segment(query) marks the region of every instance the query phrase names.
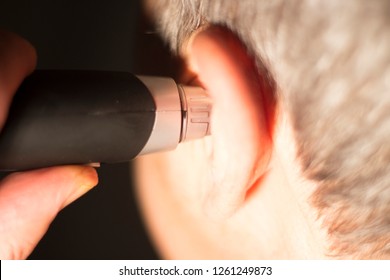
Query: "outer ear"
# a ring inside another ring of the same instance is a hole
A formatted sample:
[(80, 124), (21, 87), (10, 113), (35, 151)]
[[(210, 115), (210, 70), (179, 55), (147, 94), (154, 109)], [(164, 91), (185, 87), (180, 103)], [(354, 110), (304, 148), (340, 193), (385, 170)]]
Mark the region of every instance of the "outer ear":
[(207, 191), (204, 205), (207, 212), (213, 216), (224, 216), (232, 214), (244, 201), (252, 190), (260, 184), (260, 179), (266, 171), (272, 149), (270, 131), (273, 112), (273, 91), (265, 76), (258, 72), (252, 59), (247, 53), (246, 49), (232, 33), (220, 27), (211, 27), (196, 34), (188, 43), (185, 55), (190, 69), (196, 76), (200, 84), (208, 91), (214, 102), (212, 118), (212, 175), (213, 187)]

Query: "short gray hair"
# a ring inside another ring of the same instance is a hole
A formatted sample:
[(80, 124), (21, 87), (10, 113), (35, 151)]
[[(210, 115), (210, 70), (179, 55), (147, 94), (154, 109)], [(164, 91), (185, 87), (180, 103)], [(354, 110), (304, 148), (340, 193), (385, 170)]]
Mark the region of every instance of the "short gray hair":
[(390, 258), (390, 252), (390, 1), (382, 0), (367, 1), (351, 0), (303, 0), (299, 1), (283, 0), (268, 1), (264, 0), (214, 0), (210, 1), (196, 0), (165, 0), (155, 2), (154, 15), (161, 32), (176, 52), (193, 31), (206, 24), (224, 25), (237, 35), (256, 59), (258, 66), (267, 70), (277, 86), (278, 98), (282, 99), (292, 119), (298, 148), (297, 158), (301, 161), (304, 175), (317, 183), (318, 187), (313, 196), (313, 201), (325, 223), (331, 242), (329, 254), (340, 257), (363, 258)]

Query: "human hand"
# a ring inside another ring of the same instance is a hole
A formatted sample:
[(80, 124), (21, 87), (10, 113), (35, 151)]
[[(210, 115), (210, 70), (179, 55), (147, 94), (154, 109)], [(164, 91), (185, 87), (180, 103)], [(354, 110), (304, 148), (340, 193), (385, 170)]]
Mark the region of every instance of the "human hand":
[[(82, 166), (61, 166), (25, 172), (13, 173), (0, 182), (0, 259), (22, 259), (27, 258), (47, 230), (50, 224), (58, 213), (62, 209), (84, 194), (97, 184), (97, 174), (93, 168)], [(13, 95), (24, 78), (34, 70), (36, 62), (36, 54), (34, 49), (28, 42), (14, 34), (0, 30), (0, 130), (4, 124)]]

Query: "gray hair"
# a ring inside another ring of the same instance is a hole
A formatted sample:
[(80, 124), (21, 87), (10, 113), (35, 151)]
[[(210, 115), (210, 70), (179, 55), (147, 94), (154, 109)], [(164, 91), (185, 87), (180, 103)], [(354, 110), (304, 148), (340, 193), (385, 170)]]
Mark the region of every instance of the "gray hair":
[(216, 0), (210, 1), (194, 0), (165, 0), (155, 2), (155, 17), (161, 32), (175, 51), (179, 51), (181, 45), (193, 31), (206, 24), (215, 24), (227, 27), (239, 37), (257, 61), (257, 66), (267, 70), (277, 87), (278, 98), (283, 100), (285, 108), (292, 118), (298, 151), (297, 157), (301, 163), (304, 176), (316, 182), (318, 187), (313, 196), (313, 202), (325, 224), (331, 241), (330, 254), (340, 257), (363, 258), (390, 258), (390, 25), (390, 1), (384, 0), (365, 1), (353, 0), (303, 0), (299, 1), (279, 0), (270, 1), (264, 0)]

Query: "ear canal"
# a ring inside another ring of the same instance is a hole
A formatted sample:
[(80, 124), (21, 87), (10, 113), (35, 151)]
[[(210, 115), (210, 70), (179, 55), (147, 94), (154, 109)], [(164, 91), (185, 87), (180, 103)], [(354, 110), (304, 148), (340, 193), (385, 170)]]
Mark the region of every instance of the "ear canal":
[(251, 57), (247, 54), (246, 49), (236, 37), (227, 30), (217, 27), (212, 27), (198, 33), (189, 41), (187, 56), (190, 68), (197, 76), (200, 82), (209, 93), (213, 101), (213, 109), (211, 121), (212, 153), (211, 179), (213, 183), (211, 188), (206, 191), (203, 202), (208, 215), (215, 217), (225, 217), (234, 213), (244, 202), (249, 191), (256, 187), (267, 167), (272, 148), (269, 129), (268, 104), (268, 95), (272, 95), (271, 87), (263, 83), (265, 79), (259, 74)]

